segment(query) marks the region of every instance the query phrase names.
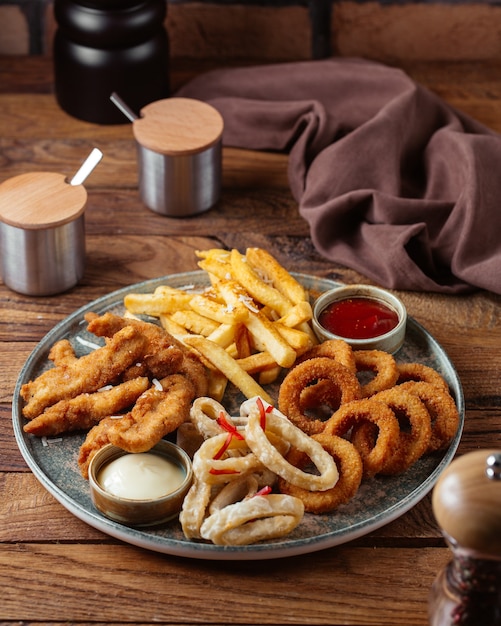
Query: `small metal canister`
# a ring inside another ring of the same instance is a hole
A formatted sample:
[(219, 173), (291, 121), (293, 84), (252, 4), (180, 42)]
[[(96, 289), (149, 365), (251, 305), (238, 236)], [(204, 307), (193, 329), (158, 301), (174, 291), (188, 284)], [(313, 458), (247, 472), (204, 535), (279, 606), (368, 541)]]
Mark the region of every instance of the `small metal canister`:
[(23, 174), (9, 179), (0, 185), (0, 267), (4, 283), (13, 290), (26, 295), (39, 296), (53, 295), (64, 291), (75, 285), (83, 277), (85, 262), (85, 237), (84, 212), (88, 194), (82, 185), (70, 185), (63, 174), (38, 172)]
[(156, 213), (171, 217), (185, 217), (202, 213), (215, 205), (219, 198), (221, 185), (223, 118), (211, 105), (198, 100), (183, 98), (171, 98), (154, 102), (141, 109), (141, 116), (133, 121), (133, 132), (137, 143), (140, 196), (145, 205)]

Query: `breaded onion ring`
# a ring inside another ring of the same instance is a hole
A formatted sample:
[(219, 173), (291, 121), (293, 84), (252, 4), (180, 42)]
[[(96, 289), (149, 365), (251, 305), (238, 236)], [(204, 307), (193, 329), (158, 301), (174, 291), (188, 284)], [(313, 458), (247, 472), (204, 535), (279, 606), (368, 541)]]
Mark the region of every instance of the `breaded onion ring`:
[(341, 395), (341, 403), (349, 402), (360, 397), (360, 385), (356, 376), (343, 365), (328, 357), (315, 357), (297, 365), (285, 377), (280, 387), (278, 402), (279, 409), (298, 427), (309, 435), (317, 434), (323, 431), (325, 423), (320, 419), (311, 418), (305, 414), (301, 407), (301, 395), (304, 389), (311, 384), (326, 380), (330, 381), (326, 389)]
[(217, 545), (246, 545), (262, 541), (281, 537), (291, 532), (301, 522), (304, 512), (304, 507), (302, 501), (291, 496), (275, 494), (256, 495), (248, 499), (229, 505), (206, 518), (201, 527), (200, 531), (203, 538), (211, 541)]
[(398, 370), (394, 357), (390, 354), (380, 350), (355, 350), (354, 356), (356, 367), (358, 373), (370, 371), (374, 374), (373, 378), (365, 384), (361, 384), (361, 397), (369, 397), (380, 391), (391, 388), (396, 383), (398, 376)]
[(362, 457), (364, 477), (371, 477), (380, 472), (386, 462), (393, 459), (398, 447), (400, 430), (398, 421), (392, 410), (385, 403), (370, 398), (350, 402), (341, 406), (325, 424), (324, 435), (329, 436), (344, 436), (352, 429), (358, 425), (367, 423), (371, 426), (375, 426), (376, 435), (374, 445), (362, 448), (353, 442)]
[[(321, 433), (312, 437), (334, 458), (339, 472), (339, 479), (335, 486), (327, 490), (314, 492), (298, 487), (279, 478), (278, 486), (281, 492), (300, 498), (304, 503), (305, 511), (317, 514), (331, 512), (340, 505), (348, 502), (357, 492), (362, 480), (363, 472), (363, 463), (360, 455), (354, 445), (349, 441), (341, 437)], [(300, 467), (304, 465), (308, 460), (305, 454), (292, 449), (286, 459), (293, 464)]]
[[(383, 391), (373, 396), (374, 400), (385, 403), (396, 415), (399, 423), (398, 448), (396, 454), (386, 459), (379, 473), (386, 475), (394, 475), (402, 473), (412, 465), (427, 451), (431, 438), (431, 421), (430, 416), (425, 406), (418, 397), (398, 387)], [(362, 442), (362, 436), (367, 437), (367, 427), (363, 428), (356, 428), (352, 433), (351, 439), (357, 449), (365, 451), (371, 446), (371, 442)]]
[(398, 386), (419, 397), (426, 407), (430, 415), (432, 430), (430, 443), (427, 452), (429, 453), (442, 449), (449, 444), (457, 431), (459, 423), (459, 413), (455, 402), (449, 392), (431, 383), (421, 381), (417, 382), (413, 381), (409, 381)]
[[(245, 428), (245, 438), (250, 448), (263, 464), (274, 472), (280, 477), (293, 484), (313, 491), (329, 489), (335, 485), (339, 477), (336, 465), (329, 453), (324, 450), (322, 446), (289, 421), (286, 417), (275, 410), (264, 413), (258, 405), (259, 398), (254, 409), (250, 411), (247, 424)], [(286, 441), (292, 446), (307, 454), (313, 465), (317, 468), (319, 475), (307, 473), (288, 462), (273, 442), (273, 434)]]
[(311, 348), (296, 360), (295, 365), (299, 364), (310, 359), (320, 357), (327, 357), (335, 360), (349, 369), (352, 373), (356, 374), (356, 365), (352, 348), (347, 342), (340, 339), (330, 339), (332, 340), (327, 340)]
[(427, 382), (449, 392), (449, 386), (443, 377), (435, 370), (431, 367), (420, 363), (403, 363), (397, 365), (398, 373), (398, 378), (396, 384), (400, 384), (408, 381), (421, 382)]

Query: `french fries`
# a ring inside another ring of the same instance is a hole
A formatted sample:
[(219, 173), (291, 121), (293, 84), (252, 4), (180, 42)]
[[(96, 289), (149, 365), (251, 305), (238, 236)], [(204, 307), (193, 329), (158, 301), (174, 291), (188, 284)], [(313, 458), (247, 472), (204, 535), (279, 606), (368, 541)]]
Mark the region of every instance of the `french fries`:
[(160, 286), (151, 294), (128, 294), (124, 300), (127, 314), (156, 316), (165, 329), (196, 352), (207, 366), (213, 383), (210, 395), (220, 401), (229, 380), (247, 397), (259, 395), (271, 403), (271, 398), (262, 386), (276, 382), (283, 368), (291, 368), (297, 357), (317, 343), (311, 326), (312, 310), (307, 290), (269, 253), (259, 248), (247, 248), (245, 255), (234, 249), (229, 251), (215, 248), (196, 252), (199, 267), (207, 272), (210, 286), (204, 290), (178, 289), (168, 286)]

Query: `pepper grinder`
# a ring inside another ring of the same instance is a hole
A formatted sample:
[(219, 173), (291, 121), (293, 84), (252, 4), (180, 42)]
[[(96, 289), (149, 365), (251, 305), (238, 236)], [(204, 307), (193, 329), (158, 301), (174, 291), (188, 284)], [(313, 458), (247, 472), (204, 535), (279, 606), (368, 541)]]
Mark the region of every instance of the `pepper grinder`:
[(464, 455), (453, 461), (441, 476), (435, 487), (432, 498), (433, 511), (452, 554), (452, 559), (438, 574), (431, 589), (429, 603), (429, 626), (501, 626), (501, 450), (479, 450)]
[(110, 101), (110, 93), (119, 92), (134, 110), (139, 110), (148, 103), (169, 96), (169, 40), (164, 24), (167, 10), (167, 0), (54, 0), (54, 14), (58, 26), (54, 40), (54, 56), (55, 94), (61, 108), (78, 119), (101, 124), (124, 124), (124, 118)]

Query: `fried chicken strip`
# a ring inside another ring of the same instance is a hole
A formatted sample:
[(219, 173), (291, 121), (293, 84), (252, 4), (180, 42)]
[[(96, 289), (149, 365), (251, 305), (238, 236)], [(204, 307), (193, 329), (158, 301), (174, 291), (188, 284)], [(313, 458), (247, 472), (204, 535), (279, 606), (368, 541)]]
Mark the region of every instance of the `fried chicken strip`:
[(98, 450), (108, 443), (112, 443), (125, 450), (134, 453), (148, 451), (166, 435), (178, 428), (181, 424), (189, 419), (189, 411), (195, 392), (193, 387), (186, 377), (177, 374), (166, 377), (160, 381), (162, 389), (151, 387), (141, 395), (130, 412), (118, 419), (110, 417), (105, 418), (90, 430), (80, 449), (78, 463), (83, 476), (88, 479), (88, 468), (91, 460)]
[(135, 328), (128, 326), (114, 335), (106, 345), (86, 355), (74, 360), (66, 361), (44, 372), (34, 380), (23, 385), (21, 389), (21, 397), (27, 402), (23, 410), (23, 415), (28, 419), (32, 419), (38, 416), (48, 407), (61, 400), (73, 398), (83, 393), (93, 393), (102, 387), (115, 381), (127, 368), (140, 359), (144, 349), (145, 340), (143, 335)]
[(208, 389), (208, 377), (205, 367), (198, 356), (189, 348), (161, 327), (155, 324), (132, 318), (125, 318), (109, 312), (99, 316), (93, 312), (86, 314), (85, 318), (88, 323), (88, 330), (95, 335), (105, 337), (111, 337), (118, 331), (127, 326), (132, 326), (143, 334), (147, 343), (146, 353), (144, 362), (154, 377), (161, 379), (171, 374), (180, 373), (186, 376), (195, 387), (196, 397), (207, 395)]
[(141, 394), (145, 392), (151, 384), (147, 377), (140, 377), (114, 386), (110, 389), (91, 393), (84, 393), (70, 399), (62, 400), (47, 408), (44, 412), (27, 423), (24, 427), (25, 432), (38, 436), (54, 436), (62, 433), (80, 430), (88, 430), (105, 417), (118, 413), (134, 404)]

